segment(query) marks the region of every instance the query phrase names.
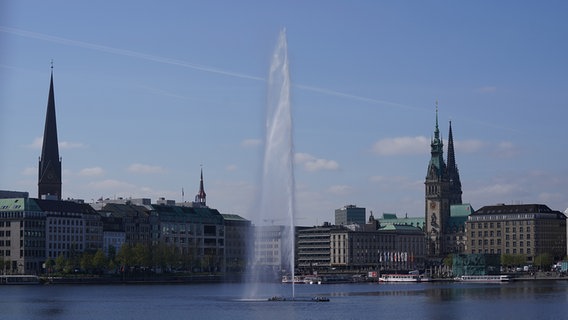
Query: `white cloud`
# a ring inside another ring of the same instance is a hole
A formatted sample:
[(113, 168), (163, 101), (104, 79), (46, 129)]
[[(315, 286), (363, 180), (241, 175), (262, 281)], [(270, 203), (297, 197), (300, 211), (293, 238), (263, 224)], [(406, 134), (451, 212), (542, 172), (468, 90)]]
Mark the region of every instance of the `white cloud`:
[(339, 170), (339, 165), (336, 161), (332, 160), (324, 159), (317, 158), (309, 154), (305, 153), (295, 153), (295, 162), (303, 166), (305, 170), (310, 172), (324, 170)]
[(328, 193), (339, 196), (347, 195), (351, 194), (354, 190), (354, 188), (350, 186), (344, 185), (332, 185), (334, 186), (330, 186), (327, 190)]
[(506, 141), (502, 142), (500, 142), (495, 148), (493, 152), (493, 154), (499, 158), (509, 158), (517, 156), (520, 152), (519, 148), (515, 146), (512, 142)]
[(166, 171), (161, 167), (159, 166), (146, 165), (144, 164), (135, 163), (129, 166), (127, 170), (132, 173), (151, 174), (162, 173)]
[(424, 181), (416, 180), (412, 180), (407, 177), (401, 176), (372, 176), (369, 180), (374, 183), (378, 184), (381, 189), (389, 190), (400, 189), (406, 189), (406, 190), (410, 189), (423, 188)]
[(385, 156), (408, 155), (424, 154), (428, 152), (428, 150), (430, 143), (429, 139), (423, 136), (418, 136), (414, 137), (402, 137), (388, 138), (382, 139), (378, 141), (373, 145), (372, 149), (374, 153)]
[(38, 173), (38, 168), (36, 167), (26, 167), (22, 172), (22, 174), (28, 176), (37, 175)]
[[(59, 148), (64, 149), (82, 148), (86, 146), (82, 143), (77, 142), (61, 141), (63, 142), (59, 142)], [(43, 145), (43, 136), (39, 137), (36, 137), (32, 143), (26, 146), (33, 149), (41, 149)]]
[(59, 142), (59, 146), (61, 149), (65, 149), (82, 148), (86, 146), (82, 143), (77, 142), (61, 141), (63, 142)]
[(233, 164), (228, 164), (230, 165), (227, 165), (225, 169), (227, 170), (225, 171), (233, 172), (237, 170), (238, 169), (237, 165)]
[(262, 144), (262, 140), (258, 139), (246, 139), (241, 142), (241, 146), (244, 147), (248, 148), (260, 146)]
[(457, 153), (473, 153), (483, 149), (485, 147), (485, 143), (479, 140), (456, 140), (454, 141), (456, 152)]
[(104, 170), (100, 167), (92, 167), (90, 168), (85, 168), (81, 170), (80, 169), (79, 175), (82, 176), (98, 176), (103, 174), (104, 172)]
[(133, 190), (137, 187), (129, 183), (113, 179), (108, 179), (106, 180), (98, 181), (89, 183), (89, 186), (93, 188), (93, 189), (113, 192), (119, 191), (125, 193), (129, 190)]
[(43, 142), (43, 137), (36, 137), (32, 143), (28, 145), (29, 148), (36, 149), (41, 149)]

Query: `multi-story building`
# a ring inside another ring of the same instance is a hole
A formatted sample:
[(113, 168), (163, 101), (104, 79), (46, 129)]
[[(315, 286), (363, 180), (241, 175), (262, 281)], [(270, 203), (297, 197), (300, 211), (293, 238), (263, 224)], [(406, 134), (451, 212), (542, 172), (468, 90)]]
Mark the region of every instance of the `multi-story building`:
[(251, 240), (251, 231), (252, 229), (250, 221), (236, 214), (222, 214), (224, 220), (225, 232), (225, 264), (227, 268), (227, 271), (234, 272), (243, 272), (247, 264), (248, 253), (250, 248), (248, 245)]
[(456, 164), (451, 123), (449, 127), (448, 154), (447, 165), (444, 160), (443, 155), (443, 142), (440, 136), (438, 125), (438, 109), (436, 104), (436, 122), (434, 136), (431, 141), (431, 158), (428, 167), (425, 183), (425, 232), (427, 240), (426, 244), (427, 248), (428, 256), (432, 258), (441, 258), (454, 251), (458, 245), (452, 242), (454, 238), (454, 232), (449, 225), (450, 221), (450, 209), (452, 205), (462, 204), (462, 192), (458, 169)]
[(192, 260), (201, 262), (199, 268), (209, 271), (223, 271), (225, 267), (224, 263), (225, 259), (225, 230), (223, 217), (217, 210), (206, 207), (191, 207), (156, 205), (152, 205), (151, 217), (153, 234), (152, 235), (153, 244), (162, 244), (174, 247), (178, 253)]
[(322, 226), (311, 228), (306, 228), (298, 231), (296, 237), (297, 254), (296, 261), (296, 267), (305, 272), (310, 273), (316, 270), (329, 270), (331, 267), (332, 248), (331, 250), (331, 235), (334, 230), (345, 228), (341, 226), (331, 225), (326, 223)]
[(318, 227), (299, 230), (297, 236), (297, 268), (306, 273), (335, 270), (340, 271), (358, 271), (383, 269), (398, 270), (409, 270), (423, 267), (425, 255), (424, 234), (420, 228), (407, 225), (396, 225), (392, 224), (381, 227), (371, 215), (367, 224), (355, 224), (347, 226), (326, 225)]
[(285, 227), (278, 225), (273, 225), (269, 226), (253, 226), (254, 240), (254, 254), (251, 261), (249, 263), (254, 269), (262, 269), (275, 275), (278, 275), (282, 272), (292, 272), (288, 268), (287, 263), (288, 259), (282, 256), (286, 250), (284, 248), (283, 236), (285, 232)]
[(354, 230), (347, 228), (335, 229), (331, 231), (331, 267), (340, 270), (411, 270), (423, 267), (425, 254), (424, 239), (422, 230), (416, 227), (397, 225), (390, 225), (373, 231), (365, 230)]
[(102, 248), (102, 235), (103, 229), (99, 214), (89, 205), (71, 201), (45, 200), (33, 199), (45, 214), (46, 218), (46, 256), (50, 259), (54, 259), (61, 255), (67, 258), (75, 255), (79, 255), (85, 251), (95, 251)]
[(125, 243), (126, 241), (126, 234), (124, 230), (124, 225), (122, 219), (118, 217), (113, 217), (111, 213), (103, 212), (98, 212), (101, 216), (101, 220), (103, 224), (103, 246), (102, 248), (105, 256), (110, 257), (111, 253), (116, 254)]
[(126, 200), (122, 203), (115, 203), (117, 202), (106, 203), (98, 213), (101, 215), (107, 218), (105, 219), (111, 218), (118, 219), (125, 234), (125, 243), (131, 245), (141, 244), (149, 246), (152, 242), (152, 227), (150, 221), (151, 207), (147, 205), (140, 205), (132, 204)]
[(49, 259), (54, 259), (60, 256), (69, 257), (80, 254), (87, 250), (95, 250), (102, 247), (102, 224), (99, 216), (89, 205), (68, 201), (35, 199), (29, 198), (18, 198), (14, 199), (0, 199), (0, 256), (4, 261), (4, 269), (10, 273), (38, 273), (42, 271), (43, 263)]
[(466, 252), (472, 254), (500, 254), (525, 255), (527, 263), (532, 263), (538, 255), (547, 253), (556, 260), (562, 259), (566, 253), (566, 217), (562, 212), (553, 210), (544, 204), (501, 205), (485, 206), (470, 215), (466, 223), (466, 231), (468, 238)]
[(335, 210), (335, 225), (364, 224), (366, 223), (366, 208), (357, 207), (356, 205), (347, 205), (343, 207)]
[(46, 259), (46, 214), (37, 206), (36, 202), (28, 198), (14, 198), (12, 199), (0, 199), (0, 272), (11, 274), (36, 273), (40, 272), (42, 265)]

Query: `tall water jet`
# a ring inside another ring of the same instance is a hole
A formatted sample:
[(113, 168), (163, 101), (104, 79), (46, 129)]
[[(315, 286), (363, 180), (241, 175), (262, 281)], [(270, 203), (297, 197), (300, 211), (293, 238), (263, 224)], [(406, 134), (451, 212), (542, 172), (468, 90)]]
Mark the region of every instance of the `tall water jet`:
[[(281, 259), (281, 264), (287, 270), (281, 270), (294, 276), (294, 230), (295, 194), (293, 135), (292, 116), (290, 100), (290, 81), (286, 33), (283, 28), (280, 33), (277, 45), (273, 54), (268, 78), (264, 151), (262, 178), (259, 203), (259, 224), (281, 225), (281, 237), (280, 241)], [(256, 294), (257, 288), (253, 288), (249, 294)], [(295, 292), (292, 284), (292, 295), (294, 298)], [(255, 257), (254, 261), (258, 262), (260, 257)]]

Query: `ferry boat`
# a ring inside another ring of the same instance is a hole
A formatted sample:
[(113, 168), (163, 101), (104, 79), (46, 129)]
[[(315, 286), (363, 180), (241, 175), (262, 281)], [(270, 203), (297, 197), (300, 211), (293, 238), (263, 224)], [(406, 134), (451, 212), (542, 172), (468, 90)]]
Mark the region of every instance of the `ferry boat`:
[(430, 279), (422, 274), (417, 274), (412, 273), (408, 274), (385, 274), (380, 276), (379, 278), (379, 282), (426, 282), (430, 281)]
[(40, 284), (40, 280), (38, 276), (34, 275), (0, 275), (0, 284), (13, 285), (23, 285), (36, 284)]
[(511, 280), (511, 278), (507, 275), (464, 275), (455, 279), (458, 281), (467, 282), (494, 282), (498, 283), (503, 282), (507, 282)]
[(289, 276), (283, 276), (282, 279), (282, 283), (289, 284), (321, 284), (322, 282), (321, 278), (313, 276), (293, 276), (295, 277)]

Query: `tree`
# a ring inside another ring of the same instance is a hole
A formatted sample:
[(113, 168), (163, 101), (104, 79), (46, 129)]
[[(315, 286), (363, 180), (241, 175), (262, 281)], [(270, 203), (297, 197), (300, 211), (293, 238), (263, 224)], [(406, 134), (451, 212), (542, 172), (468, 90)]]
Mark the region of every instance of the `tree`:
[(443, 263), (444, 265), (450, 269), (452, 268), (453, 262), (453, 256), (454, 255), (450, 254), (444, 258)]
[(92, 263), (93, 267), (98, 273), (103, 272), (107, 264), (107, 259), (104, 254), (104, 253), (100, 248), (95, 254), (93, 257)]
[(128, 244), (123, 244), (116, 255), (116, 261), (122, 266), (129, 266), (133, 265), (133, 252), (132, 247)]
[(93, 254), (88, 252), (84, 252), (81, 257), (80, 260), (80, 265), (81, 269), (85, 272), (91, 272), (93, 268)]
[(525, 255), (517, 254), (502, 254), (500, 258), (501, 260), (501, 264), (502, 266), (511, 267), (515, 267), (520, 266), (526, 263), (526, 257)]
[(548, 253), (544, 253), (537, 255), (534, 260), (534, 265), (539, 268), (539, 270), (549, 269), (553, 262), (553, 257)]
[(46, 260), (45, 263), (46, 272), (49, 274), (51, 272), (55, 265), (55, 261), (54, 260), (50, 258), (51, 259)]
[(55, 271), (58, 272), (63, 272), (66, 265), (66, 260), (64, 256), (63, 255), (59, 255), (55, 260)]
[(139, 243), (134, 246), (133, 251), (133, 261), (135, 265), (147, 267), (151, 265), (151, 259), (149, 247), (143, 244)]

